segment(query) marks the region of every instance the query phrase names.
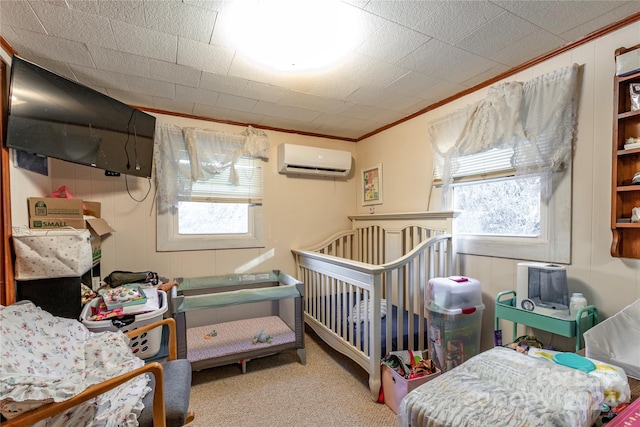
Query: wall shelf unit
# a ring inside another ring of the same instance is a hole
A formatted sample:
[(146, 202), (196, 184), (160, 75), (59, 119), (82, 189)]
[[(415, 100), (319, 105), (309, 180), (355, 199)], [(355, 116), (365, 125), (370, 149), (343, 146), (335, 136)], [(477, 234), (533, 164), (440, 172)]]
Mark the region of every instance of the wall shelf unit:
[[(640, 148), (624, 149), (625, 145), (630, 138), (637, 138), (640, 142), (640, 110), (632, 111), (630, 89), (632, 84), (640, 84), (640, 69), (626, 75), (614, 77), (614, 105), (613, 138), (611, 208), (611, 219), (612, 241), (610, 252), (613, 257), (640, 258), (640, 223), (631, 223), (632, 208), (640, 206), (640, 185), (632, 185), (631, 181), (635, 174), (640, 172)], [(640, 48), (640, 44), (629, 48), (620, 48), (615, 51), (616, 62), (619, 56)]]

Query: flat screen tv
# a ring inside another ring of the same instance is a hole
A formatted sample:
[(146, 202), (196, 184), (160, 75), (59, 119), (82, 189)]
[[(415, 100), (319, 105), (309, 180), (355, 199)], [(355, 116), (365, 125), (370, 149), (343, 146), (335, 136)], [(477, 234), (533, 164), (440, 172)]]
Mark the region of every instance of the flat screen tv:
[(86, 86), (70, 80), (15, 55), (12, 59), (10, 81), (10, 96), (5, 146), (31, 153), (95, 167), (108, 171), (143, 177), (151, 177), (155, 123), (154, 117)]

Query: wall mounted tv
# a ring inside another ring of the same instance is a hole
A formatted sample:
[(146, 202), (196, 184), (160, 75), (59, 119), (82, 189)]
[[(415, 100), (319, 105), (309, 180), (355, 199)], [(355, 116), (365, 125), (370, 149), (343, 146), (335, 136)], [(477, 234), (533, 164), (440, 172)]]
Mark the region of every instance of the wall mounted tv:
[(15, 149), (120, 173), (143, 177), (151, 177), (155, 123), (154, 117), (81, 84), (72, 81), (15, 55), (12, 59), (10, 81), (10, 96), (6, 139), (5, 146)]

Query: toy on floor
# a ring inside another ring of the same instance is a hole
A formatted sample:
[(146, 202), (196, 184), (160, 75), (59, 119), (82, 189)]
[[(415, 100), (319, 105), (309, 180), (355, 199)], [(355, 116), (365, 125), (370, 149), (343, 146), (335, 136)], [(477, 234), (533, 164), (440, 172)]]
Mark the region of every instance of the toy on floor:
[(261, 330), (254, 336), (253, 340), (253, 344), (257, 344), (258, 342), (271, 344), (273, 338), (262, 330)]

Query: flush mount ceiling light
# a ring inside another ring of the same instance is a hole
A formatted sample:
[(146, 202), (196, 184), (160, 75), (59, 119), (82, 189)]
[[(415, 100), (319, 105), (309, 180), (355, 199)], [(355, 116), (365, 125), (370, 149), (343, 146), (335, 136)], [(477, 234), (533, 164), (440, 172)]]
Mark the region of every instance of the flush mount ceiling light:
[(315, 70), (327, 67), (337, 62), (355, 48), (358, 37), (359, 28), (353, 8), (341, 2), (332, 0), (261, 0), (257, 1), (238, 1), (231, 10), (230, 35), (238, 50), (249, 59), (271, 68), (283, 71), (304, 71)]

